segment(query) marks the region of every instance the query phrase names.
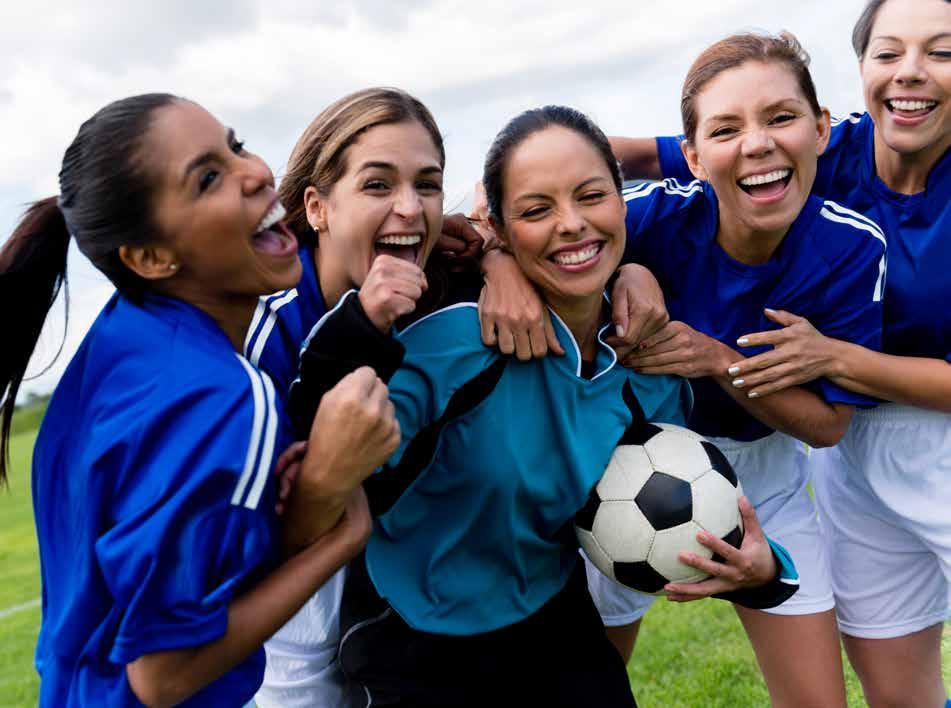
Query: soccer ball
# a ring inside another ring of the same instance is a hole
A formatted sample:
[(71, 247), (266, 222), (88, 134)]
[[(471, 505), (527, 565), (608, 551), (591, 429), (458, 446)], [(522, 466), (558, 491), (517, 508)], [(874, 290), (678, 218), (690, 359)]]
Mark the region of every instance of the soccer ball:
[(587, 503), (575, 517), (575, 531), (582, 549), (600, 571), (621, 584), (641, 592), (659, 594), (668, 582), (697, 582), (707, 577), (703, 572), (679, 562), (678, 552), (688, 551), (710, 559), (714, 553), (696, 540), (697, 533), (703, 529), (738, 548), (742, 540), (743, 530), (737, 502), (742, 493), (736, 474), (720, 450), (695, 432), (673, 425), (644, 423), (628, 430), (615, 450), (603, 476), (593, 490)]

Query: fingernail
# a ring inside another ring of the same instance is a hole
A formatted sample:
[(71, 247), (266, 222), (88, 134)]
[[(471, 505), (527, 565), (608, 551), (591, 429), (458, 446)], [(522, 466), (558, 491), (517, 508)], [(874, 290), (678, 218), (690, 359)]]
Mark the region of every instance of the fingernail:
[(739, 378), (732, 380), (732, 385), (735, 387), (742, 387), (745, 383), (744, 379), (740, 378)]
[(748, 344), (748, 338), (746, 337), (742, 337), (737, 339), (737, 344), (740, 346), (744, 346)]
[(748, 394), (748, 398), (752, 399), (757, 398), (758, 398), (760, 394), (756, 391), (752, 391)]
[(775, 314), (776, 311), (770, 308), (764, 308), (764, 310), (766, 313)]
[(647, 346), (646, 342), (640, 342), (638, 346), (641, 349), (646, 349), (647, 347)]
[(625, 332), (625, 328), (620, 325), (616, 325), (616, 333), (618, 337), (623, 337), (623, 336)]
[(728, 374), (732, 376), (734, 376), (739, 373), (740, 370), (738, 366), (733, 366), (728, 369)]

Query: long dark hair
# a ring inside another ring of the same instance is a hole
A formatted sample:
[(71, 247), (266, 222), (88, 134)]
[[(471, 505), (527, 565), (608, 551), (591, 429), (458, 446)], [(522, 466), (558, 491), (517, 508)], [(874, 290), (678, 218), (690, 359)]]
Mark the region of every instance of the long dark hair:
[(47, 315), (62, 286), (66, 283), (67, 253), (71, 234), (76, 240), (79, 250), (124, 293), (137, 298), (145, 291), (145, 282), (125, 267), (119, 257), (119, 246), (156, 242), (158, 235), (151, 216), (152, 182), (141, 149), (154, 111), (179, 99), (169, 94), (147, 94), (124, 99), (108, 104), (84, 123), (65, 153), (59, 175), (60, 196), (43, 199), (32, 204), (0, 252), (0, 302), (4, 302), (4, 330), (7, 334), (0, 356), (0, 483), (7, 483), (8, 452), (11, 422), (18, 392)]

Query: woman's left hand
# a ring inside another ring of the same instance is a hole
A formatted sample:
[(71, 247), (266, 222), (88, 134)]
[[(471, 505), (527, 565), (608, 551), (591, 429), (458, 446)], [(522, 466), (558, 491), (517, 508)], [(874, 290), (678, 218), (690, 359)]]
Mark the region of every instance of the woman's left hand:
[(605, 342), (616, 350), (619, 357), (623, 358), (646, 338), (658, 332), (670, 321), (662, 290), (650, 270), (641, 265), (632, 263), (621, 267), (612, 290), (613, 321), (615, 326), (614, 334), (605, 338)]
[(671, 321), (658, 332), (645, 339), (636, 350), (625, 357), (622, 362), (625, 366), (646, 374), (671, 374), (691, 378), (718, 375), (723, 375), (725, 368), (735, 353), (718, 341), (679, 321)]
[(783, 326), (782, 329), (747, 334), (737, 339), (737, 344), (742, 347), (772, 345), (773, 349), (747, 359), (730, 363), (727, 374), (733, 378), (735, 386), (761, 397), (794, 386), (834, 374), (835, 357), (832, 348), (834, 341), (820, 333), (808, 320), (785, 311), (765, 309), (766, 318)]
[(697, 540), (724, 560), (720, 562), (683, 551), (679, 556), (680, 561), (710, 575), (708, 579), (694, 583), (668, 583), (664, 588), (670, 601), (687, 602), (743, 588), (759, 587), (773, 580), (778, 570), (772, 550), (763, 532), (752, 506), (744, 495), (739, 501), (739, 508), (744, 527), (744, 537), (739, 549), (704, 531), (698, 534)]

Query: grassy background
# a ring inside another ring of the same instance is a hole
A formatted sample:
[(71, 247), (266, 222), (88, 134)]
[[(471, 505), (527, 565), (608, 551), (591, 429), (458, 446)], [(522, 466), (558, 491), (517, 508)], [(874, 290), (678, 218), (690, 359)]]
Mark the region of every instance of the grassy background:
[[(659, 601), (647, 615), (628, 671), (639, 703), (643, 708), (747, 707), (768, 705), (768, 696), (750, 647), (729, 603), (709, 601), (680, 605)], [(43, 407), (42, 401), (19, 410), (14, 419), (14, 436), (11, 442), (11, 470), (9, 490), (0, 490), (0, 590), (0, 615), (10, 607), (31, 602), (39, 596), (39, 565), (31, 507), (29, 476), (31, 453)], [(37, 705), (38, 678), (33, 667), (33, 652), (40, 621), (40, 607), (34, 606), (0, 618), (0, 708)], [(864, 706), (859, 683), (847, 667), (848, 706)], [(945, 626), (943, 642), (945, 682), (951, 685), (951, 624)]]

